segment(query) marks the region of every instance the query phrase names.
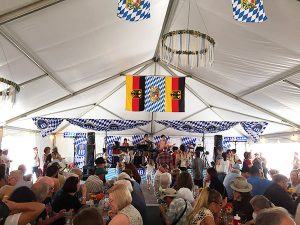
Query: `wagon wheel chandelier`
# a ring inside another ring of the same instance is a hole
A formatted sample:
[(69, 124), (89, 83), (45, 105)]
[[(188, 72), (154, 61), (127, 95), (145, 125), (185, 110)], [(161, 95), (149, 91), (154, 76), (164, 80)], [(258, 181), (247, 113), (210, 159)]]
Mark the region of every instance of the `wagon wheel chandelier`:
[(161, 45), (161, 59), (167, 63), (172, 64), (178, 67), (182, 66), (186, 67), (187, 66), (192, 68), (202, 66), (204, 67), (213, 65), (214, 59), (214, 48), (215, 42), (213, 38), (208, 35), (208, 31), (207, 29), (199, 8), (196, 1), (195, 3), (202, 21), (206, 30), (206, 34), (195, 30), (189, 29), (190, 24), (190, 11), (191, 7), (190, 2), (192, 0), (188, 0), (188, 17), (187, 28), (178, 30), (171, 31), (167, 33), (162, 36)]
[[(16, 83), (10, 80), (3, 77), (0, 77), (0, 103), (4, 105), (8, 105), (13, 106), (16, 100), (16, 96), (17, 94), (20, 90), (20, 86)], [(0, 40), (0, 44), (3, 54), (3, 55), (6, 61), (6, 65), (8, 65), (8, 71), (10, 71), (8, 61), (1, 43), (1, 41)]]

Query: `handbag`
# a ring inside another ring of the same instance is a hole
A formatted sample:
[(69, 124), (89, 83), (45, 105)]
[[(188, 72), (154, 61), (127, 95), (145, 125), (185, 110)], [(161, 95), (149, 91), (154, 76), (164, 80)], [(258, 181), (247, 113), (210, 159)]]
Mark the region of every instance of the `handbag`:
[(186, 211), (187, 207), (187, 201), (185, 200), (184, 199), (185, 203), (185, 207), (182, 213), (181, 214), (171, 225), (176, 225), (182, 217)]

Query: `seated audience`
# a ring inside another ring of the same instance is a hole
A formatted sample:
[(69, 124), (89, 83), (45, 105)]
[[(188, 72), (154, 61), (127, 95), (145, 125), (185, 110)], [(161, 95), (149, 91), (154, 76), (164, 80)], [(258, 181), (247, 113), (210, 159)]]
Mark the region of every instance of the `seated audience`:
[(86, 196), (89, 200), (89, 195), (92, 194), (97, 194), (103, 191), (103, 182), (98, 176), (94, 175), (90, 175), (87, 179), (85, 183), (85, 184), (87, 191), (87, 196)]
[(137, 209), (131, 204), (132, 200), (131, 194), (130, 193), (127, 187), (123, 184), (117, 184), (110, 188), (109, 191), (109, 200), (111, 208), (111, 210), (109, 214), (112, 218), (112, 219), (109, 223), (109, 225), (120, 225), (118, 224), (127, 225), (142, 225), (143, 221), (141, 215)]
[(27, 170), (26, 166), (23, 164), (22, 164), (18, 166), (18, 170), (20, 170), (22, 172), (23, 176), (23, 180), (26, 181), (31, 181), (32, 179), (32, 174), (29, 174), (25, 175)]
[[(53, 198), (52, 207), (54, 212), (59, 213), (63, 208), (67, 211), (72, 210), (76, 213), (85, 203), (86, 205), (86, 189), (85, 185), (82, 185), (82, 201), (80, 202), (78, 198), (74, 195), (80, 190), (80, 185), (78, 177), (70, 176), (72, 177), (67, 178), (67, 179), (64, 185), (61, 190), (60, 190), (55, 194)], [(62, 218), (52, 223), (55, 225), (63, 225), (65, 224), (65, 220), (66, 219)]]
[(131, 163), (127, 164), (125, 164), (125, 169), (128, 169), (132, 171), (132, 176), (135, 181), (139, 184), (141, 183), (141, 177), (138, 172), (135, 166)]
[(296, 225), (296, 224), (289, 214), (284, 208), (279, 207), (275, 207), (273, 208), (267, 209), (262, 212), (257, 216), (255, 225)]
[(0, 164), (0, 188), (6, 185), (7, 183), (6, 175), (6, 171), (5, 164)]
[(24, 186), (21, 184), (24, 184), (23, 175), (23, 173), (22, 172), (18, 170), (13, 170), (15, 171), (11, 171), (9, 176), (8, 177), (8, 185), (4, 185), (4, 186), (0, 188), (0, 199), (5, 199), (9, 198), (10, 194), (14, 191), (14, 189), (20, 186)]
[(273, 180), (273, 176), (280, 173), (279, 172), (279, 171), (275, 169), (270, 169), (268, 173), (270, 176), (271, 180)]
[(204, 225), (215, 225), (216, 223), (213, 215), (217, 215), (221, 211), (223, 202), (221, 194), (217, 191), (208, 187), (202, 190), (200, 195), (196, 201), (193, 209), (187, 219), (187, 223), (185, 224), (193, 225), (191, 224)]
[(261, 195), (263, 195), (268, 187), (272, 184), (272, 182), (268, 180), (261, 177), (260, 175), (260, 171), (256, 166), (252, 166), (249, 170), (250, 175), (247, 180), (252, 186), (252, 190), (251, 192), (252, 196)]
[(59, 168), (56, 164), (53, 164), (49, 165), (49, 166), (46, 171), (46, 176), (51, 178), (53, 180), (54, 184), (54, 192), (56, 192), (61, 188), (60, 183), (58, 178)]
[(106, 167), (106, 162), (103, 157), (98, 157), (95, 161), (96, 166), (95, 175), (99, 176), (99, 178), (104, 182), (102, 183), (106, 183), (106, 180), (105, 175), (107, 174)]
[(167, 173), (169, 168), (167, 164), (163, 164), (159, 166), (158, 167), (158, 168), (154, 176), (154, 193), (158, 193), (160, 185), (160, 178), (161, 174), (165, 173), (166, 171)]
[(255, 220), (258, 214), (264, 210), (270, 208), (275, 207), (272, 203), (272, 202), (262, 195), (257, 195), (251, 199), (250, 202), (251, 205), (254, 211), (252, 215), (252, 217), (253, 219), (247, 222), (246, 221), (246, 225), (251, 225), (255, 224)]
[[(49, 208), (50, 207), (46, 206), (46, 209), (41, 213), (37, 219), (37, 223), (40, 225), (49, 225), (56, 221), (57, 220), (63, 218), (65, 214), (65, 210), (62, 210), (58, 213), (53, 214), (49, 212)], [(49, 187), (46, 183), (39, 181), (34, 184), (33, 184), (32, 188), (31, 188), (34, 193), (36, 197), (36, 201), (42, 203), (44, 203), (47, 198), (48, 198), (49, 192)]]
[(273, 184), (270, 186), (268, 188), (264, 194), (264, 196), (268, 198), (275, 206), (279, 206), (285, 208), (290, 214), (294, 215), (295, 213), (295, 204), (288, 192), (288, 179), (285, 175), (277, 174), (273, 176)]
[(234, 215), (238, 214), (240, 217), (242, 222), (244, 223), (251, 220), (252, 218), (253, 209), (250, 203), (250, 201), (252, 197), (251, 195), (252, 185), (248, 183), (246, 179), (242, 176), (237, 176), (231, 185), (231, 187), (233, 190), (233, 215)]
[[(132, 199), (132, 203), (131, 203), (140, 213), (142, 217), (143, 221), (146, 221), (147, 213), (145, 200), (143, 195), (142, 191), (139, 186), (134, 180), (130, 179), (129, 175), (123, 172), (118, 176), (118, 181), (116, 182), (122, 181), (123, 183), (125, 183), (128, 188), (129, 192), (130, 191)], [(125, 182), (123, 182), (123, 181), (127, 181)], [(136, 183), (136, 185), (133, 184)], [(128, 183), (129, 181), (129, 185)]]
[(250, 175), (249, 170), (250, 168), (246, 166), (247, 167), (243, 167), (241, 171), (241, 175), (247, 179), (248, 179)]
[(194, 200), (193, 193), (194, 186), (192, 178), (189, 172), (185, 171), (184, 171), (180, 173), (176, 182), (174, 189), (177, 190), (177, 196), (186, 200), (193, 204)]
[[(11, 214), (6, 218), (4, 225), (26, 225), (35, 220), (38, 216), (44, 209), (45, 205), (40, 203), (34, 202), (36, 198), (34, 194), (28, 187), (24, 186), (18, 188), (14, 190), (9, 199), (9, 203), (14, 206), (8, 208), (12, 209), (11, 210)], [(19, 203), (18, 206), (14, 204)]]
[(292, 193), (296, 193), (294, 194), (299, 195), (300, 193), (300, 184), (299, 171), (297, 170), (292, 170), (290, 174), (290, 185), (291, 183), (290, 187), (292, 191)]
[(81, 209), (77, 215), (76, 214), (73, 220), (73, 225), (101, 225), (105, 224), (103, 222), (102, 216), (98, 209), (96, 208), (83, 208), (85, 209)]
[(192, 210), (192, 208), (191, 204), (187, 201), (181, 198), (179, 198), (178, 199), (176, 190), (172, 188), (169, 188), (162, 190), (161, 200), (163, 200), (166, 204), (166, 208), (164, 205), (160, 205), (160, 210), (166, 224), (171, 224), (182, 225), (186, 224), (186, 221), (188, 217)]
[(223, 183), (223, 184), (226, 189), (228, 195), (228, 199), (229, 201), (233, 200), (233, 191), (231, 187), (230, 186), (233, 180), (238, 176), (240, 176), (239, 164), (234, 164), (232, 167), (230, 172), (226, 175), (224, 180)]

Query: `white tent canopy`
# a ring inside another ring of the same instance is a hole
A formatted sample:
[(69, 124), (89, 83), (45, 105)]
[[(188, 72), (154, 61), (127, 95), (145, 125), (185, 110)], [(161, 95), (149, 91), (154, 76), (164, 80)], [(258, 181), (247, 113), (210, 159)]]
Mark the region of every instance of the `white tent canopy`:
[[(12, 80), (21, 85), (21, 90), (17, 97), (17, 101), (13, 108), (1, 106), (0, 115), (0, 125), (7, 129), (11, 128), (37, 130), (30, 118), (38, 116), (68, 118), (132, 119), (153, 120), (171, 119), (178, 120), (189, 120), (268, 121), (269, 125), (264, 133), (268, 137), (286, 137), (300, 130), (300, 54), (300, 3), (296, 0), (263, 0), (268, 20), (260, 24), (243, 23), (233, 20), (231, 1), (205, 0), (191, 1), (190, 28), (206, 32), (215, 39), (215, 63), (209, 68), (179, 68), (166, 64), (159, 60), (159, 52), (157, 48), (161, 35), (169, 30), (184, 29), (188, 18), (187, 1), (181, 0), (151, 0), (151, 18), (140, 22), (130, 22), (122, 20), (116, 16), (118, 1), (96, 0), (45, 0), (41, 1), (27, 0), (0, 0), (0, 42), (2, 47), (0, 51), (0, 76)], [(125, 74), (148, 75), (171, 75), (186, 76), (186, 113), (163, 113), (125, 112)], [(169, 129), (162, 130), (163, 126), (153, 123), (144, 127), (127, 131), (123, 134), (136, 134), (146, 132), (157, 135), (162, 133), (179, 136), (187, 134)], [(58, 132), (79, 130), (65, 122), (59, 128)], [(237, 128), (230, 131), (232, 135), (245, 135), (243, 129)]]

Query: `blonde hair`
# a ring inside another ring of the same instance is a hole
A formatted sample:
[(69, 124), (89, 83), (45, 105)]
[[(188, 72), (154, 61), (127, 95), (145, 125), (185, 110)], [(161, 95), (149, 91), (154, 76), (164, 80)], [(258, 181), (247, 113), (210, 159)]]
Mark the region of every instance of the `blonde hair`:
[(218, 202), (222, 200), (222, 197), (220, 193), (213, 189), (211, 189), (208, 187), (206, 188), (204, 188), (201, 192), (195, 203), (194, 207), (188, 218), (188, 224), (191, 224), (193, 220), (202, 207), (204, 207), (208, 209), (210, 203), (214, 202)]
[(113, 200), (117, 202), (118, 210), (119, 211), (126, 207), (127, 206), (131, 204), (132, 200), (131, 194), (130, 193), (126, 185), (124, 184), (119, 184), (121, 183), (115, 185), (109, 189), (109, 194), (113, 199)]

